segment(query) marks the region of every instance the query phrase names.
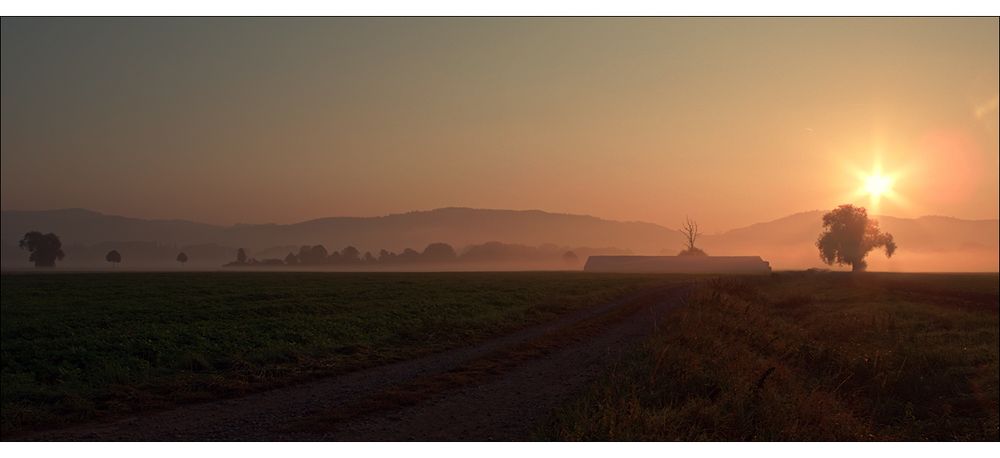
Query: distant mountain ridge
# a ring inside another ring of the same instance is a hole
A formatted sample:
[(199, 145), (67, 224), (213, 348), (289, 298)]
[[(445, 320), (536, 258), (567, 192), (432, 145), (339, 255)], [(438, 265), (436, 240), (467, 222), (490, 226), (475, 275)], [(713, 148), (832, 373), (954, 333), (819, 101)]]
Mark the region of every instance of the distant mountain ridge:
[[(883, 231), (891, 233), (900, 248), (892, 259), (886, 259), (881, 253), (873, 252), (869, 257), (870, 268), (874, 270), (927, 271), (997, 271), (1000, 263), (1000, 220), (969, 220), (938, 216), (926, 216), (915, 218), (901, 218), (883, 215), (874, 215)], [(798, 213), (782, 218), (703, 237), (701, 244), (710, 254), (747, 255), (761, 255), (778, 268), (792, 269), (824, 266), (819, 261), (814, 244), (821, 230), (823, 210)]]
[[(908, 249), (921, 252), (948, 251), (967, 249), (997, 249), (1000, 244), (1000, 220), (966, 220), (957, 218), (940, 216), (924, 216), (916, 218), (902, 218), (884, 215), (874, 215), (884, 231), (892, 233), (898, 242), (910, 245)], [(817, 210), (798, 213), (774, 220), (727, 231), (720, 234), (708, 235), (702, 239), (707, 248), (716, 245), (728, 248), (744, 245), (749, 246), (784, 245), (794, 241), (815, 241), (820, 229), (824, 211)]]
[(65, 243), (93, 244), (110, 241), (149, 241), (195, 243), (203, 243), (211, 240), (225, 227), (183, 220), (142, 219), (113, 215), (108, 215), (86, 209), (73, 208), (67, 209), (36, 211), (0, 211), (0, 239), (5, 243), (18, 240), (26, 231), (35, 230), (58, 233)]
[(674, 231), (651, 223), (612, 221), (585, 215), (558, 214), (534, 210), (495, 210), (449, 207), (439, 209), (371, 217), (327, 217), (290, 224), (241, 224), (230, 226), (220, 226), (181, 220), (147, 220), (109, 215), (82, 209), (35, 211), (1, 211), (0, 238), (4, 243), (15, 243), (29, 230), (39, 230), (58, 233), (65, 244), (93, 244), (111, 241), (141, 241), (179, 244), (212, 243), (240, 246), (255, 250), (281, 245), (322, 244), (329, 246), (352, 245), (367, 249), (389, 249), (418, 248), (432, 242), (443, 241), (457, 246), (494, 241), (532, 245), (551, 243), (576, 246), (609, 246), (626, 239), (637, 249), (655, 249), (662, 246), (662, 241), (678, 234)]
[[(17, 241), (30, 230), (58, 233), (66, 246), (113, 246), (126, 243), (163, 245), (165, 252), (175, 247), (198, 246), (221, 256), (238, 246), (253, 252), (275, 251), (276, 247), (322, 244), (333, 250), (352, 244), (364, 251), (420, 249), (433, 242), (446, 242), (457, 248), (493, 241), (534, 246), (550, 244), (568, 247), (618, 248), (640, 254), (671, 254), (681, 249), (682, 238), (679, 232), (653, 223), (612, 221), (592, 216), (551, 213), (538, 210), (503, 210), (448, 207), (374, 217), (327, 217), (291, 224), (243, 224), (224, 226), (180, 220), (149, 220), (104, 214), (82, 209), (35, 211), (1, 211), (0, 228), (4, 266), (23, 264), (24, 253), (16, 248)], [(939, 270), (935, 266), (961, 270), (997, 270), (1000, 225), (997, 220), (964, 220), (950, 217), (928, 216), (914, 219), (878, 216), (881, 226), (896, 237), (901, 251), (888, 263), (882, 263), (880, 255), (873, 255), (872, 267), (893, 270), (901, 266), (908, 270)], [(712, 255), (761, 255), (777, 269), (821, 266), (813, 244), (820, 231), (822, 210), (794, 214), (786, 217), (702, 237), (699, 244)]]

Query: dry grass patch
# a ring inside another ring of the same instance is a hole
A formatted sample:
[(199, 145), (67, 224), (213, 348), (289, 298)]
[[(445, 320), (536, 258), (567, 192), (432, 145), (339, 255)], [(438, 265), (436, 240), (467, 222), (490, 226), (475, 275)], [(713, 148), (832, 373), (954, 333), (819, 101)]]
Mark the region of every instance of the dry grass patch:
[(996, 275), (954, 277), (954, 282), (936, 276), (821, 274), (789, 274), (760, 278), (730, 278), (705, 282), (693, 293), (688, 306), (674, 312), (654, 337), (621, 361), (581, 399), (565, 407), (542, 432), (544, 438), (571, 440), (998, 440), (998, 335)]

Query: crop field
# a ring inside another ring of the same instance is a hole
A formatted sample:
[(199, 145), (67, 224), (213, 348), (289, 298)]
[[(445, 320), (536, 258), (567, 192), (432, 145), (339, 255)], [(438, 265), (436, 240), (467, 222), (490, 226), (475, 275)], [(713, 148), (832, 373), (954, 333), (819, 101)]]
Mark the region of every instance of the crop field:
[(541, 439), (569, 440), (998, 440), (998, 332), (998, 292), (1000, 280), (997, 275), (801, 273), (778, 273), (768, 278), (721, 279), (704, 282), (696, 287), (686, 307), (675, 309), (652, 336), (624, 356), (582, 395), (559, 410), (539, 432)]
[(664, 276), (573, 273), (242, 273), (97, 273), (7, 274), (2, 276), (2, 426), (5, 433), (76, 423), (103, 416), (132, 413), (196, 401), (232, 396), (312, 378), (405, 359), (435, 351), (469, 344), (531, 324), (545, 321), (565, 312), (609, 301), (634, 291), (672, 281)]
[[(220, 272), (212, 273), (80, 273), (2, 275), (2, 413), (4, 438), (136, 414), (143, 416), (186, 404), (230, 398), (219, 409), (241, 398), (245, 403), (231, 410), (252, 415), (261, 405), (249, 394), (398, 361), (411, 360), (450, 348), (484, 347), (527, 326), (603, 303), (616, 308), (575, 320), (481, 355), (455, 368), (395, 381), (324, 413), (306, 429), (294, 429), (296, 406), (274, 421), (302, 434), (317, 434), (385, 420), (391, 432), (405, 424), (413, 431), (448, 428), (452, 413), (471, 422), (476, 412), (493, 410), (588, 370), (593, 374), (571, 390), (551, 389), (559, 400), (539, 411), (535, 439), (554, 440), (998, 440), (1000, 275), (994, 274), (901, 274), (813, 272), (782, 272), (760, 277), (704, 277), (566, 272), (478, 273), (358, 273)], [(645, 330), (599, 363), (584, 363), (611, 349), (595, 342), (631, 335), (621, 329)], [(179, 408), (174, 426), (188, 428), (196, 418)], [(652, 322), (647, 317), (658, 300), (667, 305)], [(668, 290), (685, 292), (675, 301), (659, 295)], [(468, 387), (478, 394), (468, 402), (459, 402)], [(434, 405), (448, 413), (411, 417), (416, 412), (434, 412)], [(238, 429), (226, 437), (257, 437)], [(454, 402), (420, 404), (437, 396)], [(611, 302), (630, 296), (620, 307)], [(294, 392), (279, 399), (297, 400)]]

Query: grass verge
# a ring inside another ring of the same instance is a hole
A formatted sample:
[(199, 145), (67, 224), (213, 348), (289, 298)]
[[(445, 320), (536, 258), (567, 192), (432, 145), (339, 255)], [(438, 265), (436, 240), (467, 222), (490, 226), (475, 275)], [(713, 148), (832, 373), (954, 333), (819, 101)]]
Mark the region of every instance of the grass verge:
[(541, 438), (561, 440), (998, 440), (998, 275), (941, 275), (806, 273), (784, 273), (758, 279), (719, 279), (699, 285), (687, 306), (674, 311), (651, 339), (627, 355), (578, 400), (566, 406), (540, 431)]

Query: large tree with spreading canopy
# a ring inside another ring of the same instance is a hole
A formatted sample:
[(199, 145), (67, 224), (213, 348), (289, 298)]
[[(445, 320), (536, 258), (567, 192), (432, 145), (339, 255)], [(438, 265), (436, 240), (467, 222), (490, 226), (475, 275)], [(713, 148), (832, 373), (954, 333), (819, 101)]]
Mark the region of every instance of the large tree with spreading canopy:
[(828, 264), (850, 265), (855, 272), (864, 271), (868, 265), (865, 259), (869, 252), (877, 248), (884, 248), (887, 257), (891, 257), (897, 249), (896, 245), (891, 234), (881, 232), (877, 221), (869, 218), (865, 208), (851, 205), (841, 205), (823, 216), (823, 225), (824, 231), (820, 235), (815, 245), (819, 248), (821, 259)]
[(56, 260), (61, 260), (66, 256), (61, 248), (62, 244), (59, 238), (56, 234), (52, 233), (43, 234), (37, 231), (32, 231), (25, 234), (23, 238), (19, 242), (19, 247), (30, 251), (29, 261), (34, 263), (36, 267), (54, 267)]

